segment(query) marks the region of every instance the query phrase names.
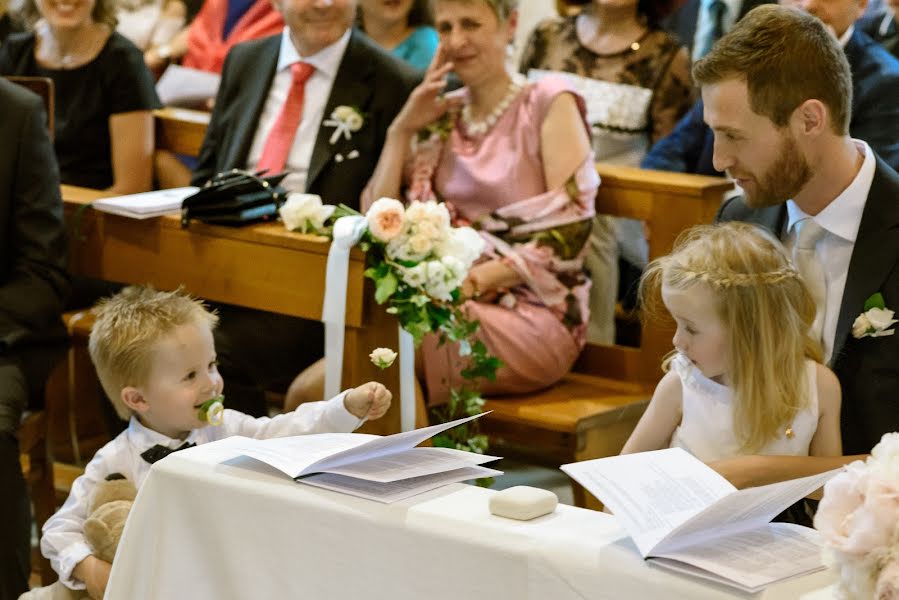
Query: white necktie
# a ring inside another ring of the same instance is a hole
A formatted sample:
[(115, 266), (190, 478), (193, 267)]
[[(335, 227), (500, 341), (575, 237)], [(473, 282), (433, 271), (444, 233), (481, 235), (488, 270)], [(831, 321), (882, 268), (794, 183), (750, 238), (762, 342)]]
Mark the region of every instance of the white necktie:
[(814, 299), (817, 309), (815, 319), (810, 331), (813, 339), (822, 343), (823, 324), (826, 306), (826, 283), (823, 265), (815, 251), (816, 242), (827, 232), (810, 217), (809, 217), (796, 222), (797, 234), (797, 239), (793, 248), (792, 257), (796, 267)]

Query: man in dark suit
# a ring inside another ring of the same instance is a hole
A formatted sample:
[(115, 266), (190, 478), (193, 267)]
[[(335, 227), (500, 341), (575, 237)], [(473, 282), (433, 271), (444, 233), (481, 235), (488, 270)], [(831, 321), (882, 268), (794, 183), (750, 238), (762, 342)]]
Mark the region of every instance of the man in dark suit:
[[(216, 173), (233, 168), (284, 170), (290, 173), (282, 184), (290, 191), (318, 194), (327, 203), (359, 207), (359, 198), (376, 165), (389, 127), (419, 78), (415, 71), (384, 51), (361, 32), (351, 28), (356, 12), (356, 0), (335, 0), (325, 4), (314, 0), (275, 0), (275, 4), (285, 18), (284, 34), (237, 45), (225, 60), (218, 96), (192, 181), (200, 185)], [(216, 345), (230, 406), (258, 416), (265, 413), (264, 390), (285, 390), (295, 374), (323, 355), (323, 329), (320, 323), (221, 305), (222, 324), (216, 331)], [(295, 84), (303, 88), (300, 108), (279, 160), (271, 161), (273, 144), (277, 145), (282, 118), (288, 111)], [(338, 131), (334, 110), (351, 108), (361, 119), (361, 126)], [(306, 68), (303, 83), (297, 84), (295, 71), (301, 63)], [(297, 285), (302, 285), (303, 274), (297, 273)]]
[[(806, 2), (802, 4), (831, 28), (844, 46), (844, 51), (852, 72), (853, 85), (850, 133), (852, 137), (867, 141), (878, 155), (895, 169), (899, 169), (899, 99), (899, 61), (880, 47), (863, 32), (853, 27), (853, 23), (863, 11), (863, 3), (857, 0), (842, 2), (831, 0), (818, 0), (814, 3)], [(700, 100), (681, 120), (672, 133), (656, 143), (640, 164), (643, 168), (708, 175), (722, 175), (712, 164), (713, 134), (703, 121), (703, 106)]]
[[(693, 69), (694, 80), (701, 86), (706, 120), (715, 134), (714, 165), (740, 182), (746, 197), (729, 201), (720, 209), (719, 220), (748, 220), (770, 229), (794, 253), (811, 250), (820, 270), (819, 329), (813, 331), (821, 341), (828, 363), (840, 379), (843, 395), (841, 425), (844, 453), (868, 453), (884, 433), (899, 430), (899, 336), (869, 337), (852, 328), (870, 296), (880, 292), (888, 309), (899, 308), (899, 175), (864, 142), (848, 135), (851, 76), (846, 58), (836, 40), (817, 19), (797, 10), (773, 5), (754, 10)], [(849, 458), (751, 457), (757, 461), (749, 470), (759, 481), (784, 478), (845, 463)], [(814, 269), (804, 271), (797, 257), (797, 266), (812, 290)], [(817, 232), (809, 244), (803, 244), (804, 230)]]
[(891, 0), (890, 5), (879, 10), (869, 11), (857, 22), (856, 26), (883, 47), (895, 57), (899, 58), (899, 23), (896, 12), (899, 7), (899, 0)]
[(15, 599), (27, 590), (30, 571), (31, 514), (27, 491), (20, 466), (16, 434), (24, 409), (38, 401), (48, 373), (62, 356), (65, 346), (65, 333), (60, 317), (68, 286), (65, 265), (66, 249), (58, 171), (48, 133), (45, 113), (40, 97), (0, 78), (0, 201), (0, 487), (0, 513), (4, 522), (0, 543), (0, 600)]
[(733, 24), (754, 8), (762, 4), (769, 3), (773, 0), (688, 0), (661, 23), (663, 27), (678, 38), (681, 44), (687, 47), (695, 62), (710, 49), (713, 43), (731, 28)]

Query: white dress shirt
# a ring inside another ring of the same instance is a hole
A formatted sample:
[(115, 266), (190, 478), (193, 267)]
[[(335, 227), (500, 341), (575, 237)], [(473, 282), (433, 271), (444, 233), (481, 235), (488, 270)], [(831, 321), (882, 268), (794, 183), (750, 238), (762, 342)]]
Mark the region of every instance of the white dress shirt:
[[(695, 62), (700, 58), (699, 54), (703, 48), (705, 41), (712, 33), (714, 25), (710, 12), (710, 8), (714, 0), (701, 0), (697, 17), (697, 24), (694, 36), (693, 50), (692, 55), (692, 61)], [(722, 33), (727, 33), (733, 27), (742, 8), (743, 0), (723, 0), (726, 7), (722, 17)]]
[(352, 432), (363, 422), (345, 409), (344, 400), (348, 390), (327, 401), (303, 403), (293, 412), (271, 417), (255, 418), (231, 409), (225, 409), (222, 425), (205, 427), (191, 431), (186, 440), (173, 439), (146, 427), (135, 417), (131, 418), (128, 428), (99, 450), (85, 468), (85, 473), (74, 481), (69, 495), (61, 509), (44, 524), (41, 541), (41, 552), (48, 558), (63, 584), (72, 589), (84, 589), (86, 584), (72, 578), (72, 571), (82, 560), (92, 553), (84, 538), (83, 529), (96, 486), (112, 473), (120, 473), (139, 489), (149, 472), (151, 465), (141, 457), (142, 453), (158, 444), (175, 450), (185, 442), (201, 444), (237, 435), (261, 439), (329, 432)]
[(783, 238), (786, 246), (791, 252), (797, 238), (796, 223), (805, 218), (810, 218), (826, 231), (815, 247), (815, 251), (824, 269), (826, 290), (826, 308), (823, 321), (822, 338), (826, 363), (830, 363), (834, 346), (836, 329), (849, 266), (868, 194), (873, 180), (876, 164), (874, 154), (864, 141), (853, 140), (865, 157), (862, 166), (853, 181), (823, 210), (814, 216), (807, 215), (791, 200), (787, 201), (787, 222)]
[(315, 71), (305, 84), (303, 110), (300, 124), (284, 168), (289, 173), (281, 185), (290, 192), (305, 192), (309, 167), (315, 143), (335, 78), (350, 38), (350, 29), (335, 42), (316, 53), (306, 57), (300, 56), (290, 37), (289, 28), (283, 29), (276, 71), (263, 108), (248, 157), (247, 170), (255, 170), (260, 159), (268, 136), (288, 96), (292, 81), (291, 65), (301, 60), (315, 67)]

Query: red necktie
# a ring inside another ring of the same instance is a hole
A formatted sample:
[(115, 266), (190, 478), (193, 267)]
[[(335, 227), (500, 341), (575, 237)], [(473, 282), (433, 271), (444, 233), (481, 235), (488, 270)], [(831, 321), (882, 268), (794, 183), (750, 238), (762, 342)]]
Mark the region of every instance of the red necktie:
[(310, 64), (298, 62), (291, 65), (292, 81), (288, 96), (266, 140), (260, 160), (256, 166), (257, 170), (266, 170), (271, 174), (279, 173), (283, 170), (301, 119), (303, 108), (305, 83), (316, 69)]

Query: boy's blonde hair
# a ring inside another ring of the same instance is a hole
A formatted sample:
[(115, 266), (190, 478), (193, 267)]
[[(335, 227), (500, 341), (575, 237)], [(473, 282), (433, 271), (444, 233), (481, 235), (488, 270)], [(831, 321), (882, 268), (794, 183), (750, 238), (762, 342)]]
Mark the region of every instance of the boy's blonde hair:
[[(683, 291), (696, 286), (706, 286), (716, 297), (717, 313), (727, 332), (727, 383), (733, 389), (735, 399), (734, 428), (743, 452), (754, 453), (781, 434), (784, 427), (791, 423), (797, 412), (808, 405), (809, 394), (806, 357), (821, 363), (822, 349), (809, 333), (817, 310), (814, 301), (779, 241), (761, 228), (743, 222), (693, 227), (679, 236), (672, 253), (649, 264), (640, 282), (640, 300), (649, 315), (659, 310), (662, 285)], [(673, 354), (663, 364), (666, 371)]]
[(122, 419), (129, 419), (132, 411), (122, 402), (121, 393), (125, 387), (146, 385), (152, 366), (152, 357), (156, 344), (180, 326), (190, 324), (203, 324), (214, 330), (218, 322), (218, 316), (199, 301), (180, 289), (171, 292), (157, 291), (151, 287), (131, 286), (111, 297), (100, 301), (93, 310), (97, 317), (89, 338), (89, 352), (104, 390)]

